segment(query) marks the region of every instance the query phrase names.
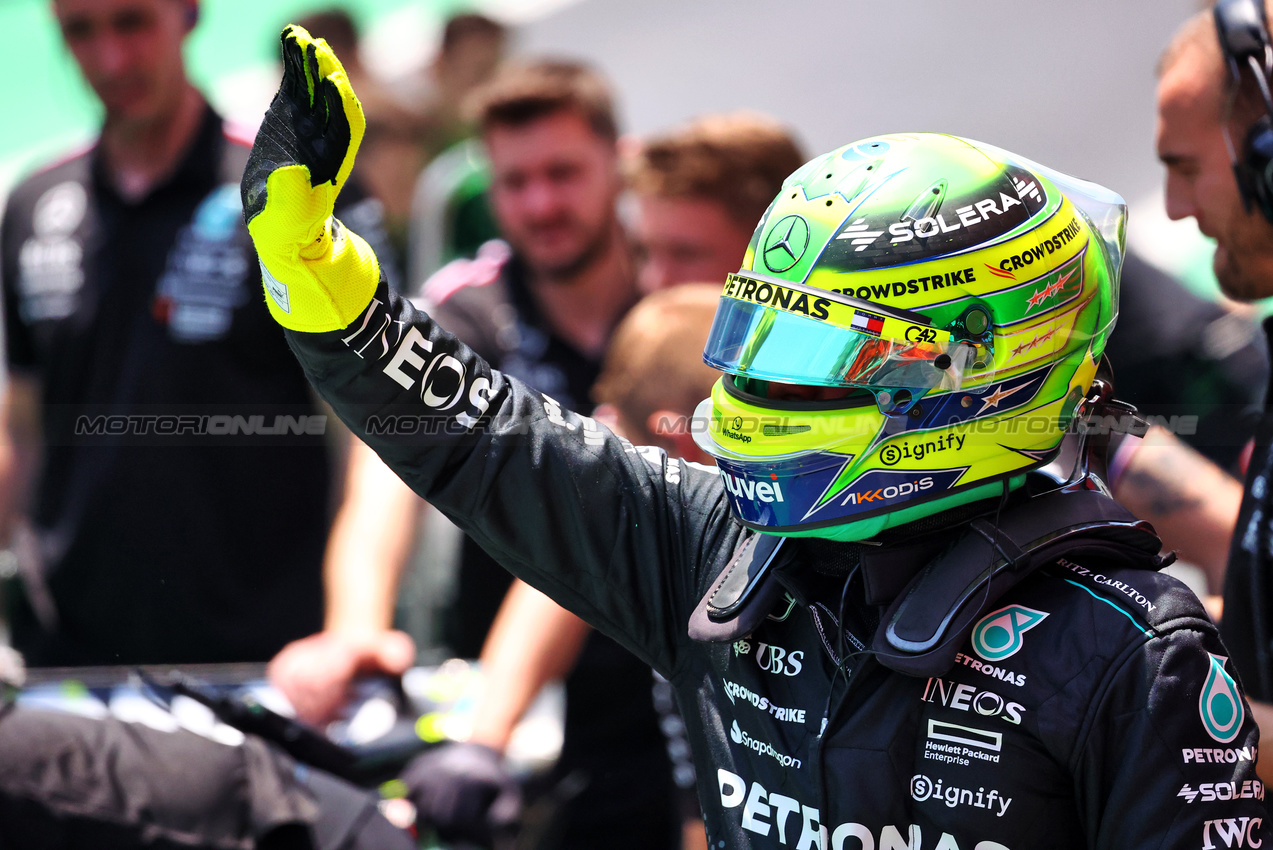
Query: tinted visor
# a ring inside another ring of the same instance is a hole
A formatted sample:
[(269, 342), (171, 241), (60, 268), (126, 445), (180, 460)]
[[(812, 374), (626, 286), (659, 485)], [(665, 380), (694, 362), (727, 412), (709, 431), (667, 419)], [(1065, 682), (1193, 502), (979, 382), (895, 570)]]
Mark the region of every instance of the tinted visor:
[(931, 326), (924, 317), (814, 288), (738, 274), (729, 276), (704, 351), (704, 360), (711, 366), (736, 375), (794, 384), (905, 389), (924, 391), (940, 386), (951, 391), (960, 387), (965, 369), (975, 361), (989, 362), (989, 355), (972, 344), (956, 340), (948, 331)]

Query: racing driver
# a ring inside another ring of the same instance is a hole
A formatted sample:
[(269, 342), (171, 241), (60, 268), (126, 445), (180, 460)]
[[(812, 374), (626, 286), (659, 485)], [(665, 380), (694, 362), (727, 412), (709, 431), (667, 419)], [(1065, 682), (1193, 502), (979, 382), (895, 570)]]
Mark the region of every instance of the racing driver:
[(243, 183), (245, 215), (263, 266), (267, 303), (313, 383), (347, 423), (418, 493), (445, 512), (512, 571), (629, 648), (674, 683), (690, 732), (711, 848), (994, 850), (1033, 848), (1259, 848), (1264, 842), (1263, 788), (1253, 770), (1258, 735), (1214, 627), (1193, 595), (1156, 569), (1169, 561), (1152, 529), (1113, 504), (1101, 482), (1099, 452), (1073, 443), (1116, 408), (1096, 368), (1116, 316), (1125, 209), (1119, 196), (983, 143), (930, 134), (874, 137), (814, 159), (792, 175), (760, 222), (738, 273), (727, 278), (704, 357), (723, 374), (699, 412), (698, 443), (718, 460), (719, 472), (635, 446), (497, 371), (385, 286), (374, 252), (330, 215), (363, 133), (362, 111), (334, 54), (294, 26), (283, 31), (284, 78), (258, 137)]

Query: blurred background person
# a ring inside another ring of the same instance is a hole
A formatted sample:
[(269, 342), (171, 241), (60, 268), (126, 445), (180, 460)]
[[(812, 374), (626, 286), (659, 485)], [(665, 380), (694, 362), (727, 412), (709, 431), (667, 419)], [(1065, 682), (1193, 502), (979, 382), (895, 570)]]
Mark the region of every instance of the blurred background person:
[[(1253, 167), (1267, 148), (1253, 146), (1257, 133), (1267, 138), (1273, 105), (1267, 102), (1269, 40), (1266, 5), (1262, 0), (1224, 1), (1186, 21), (1168, 46), (1159, 64), (1157, 153), (1166, 170), (1166, 210), (1171, 219), (1195, 217), (1201, 230), (1217, 240), (1213, 269), (1225, 295), (1243, 302), (1273, 295), (1273, 207), (1268, 206), (1267, 172)], [(1270, 522), (1270, 477), (1273, 473), (1273, 419), (1268, 395), (1258, 427), (1225, 577), (1222, 636), (1245, 686), (1254, 718), (1266, 733), (1273, 729), (1273, 628), (1268, 615), (1273, 526)], [(1273, 735), (1265, 734), (1261, 743), (1260, 776), (1270, 782)], [(1225, 55), (1222, 43), (1255, 45), (1250, 54)], [(1266, 319), (1266, 335), (1273, 330)]]
[(181, 50), (201, 11), (196, 0), (56, 0), (51, 4), (67, 47), (104, 109), (100, 134), (92, 146), (43, 169), (17, 186), (8, 199), (0, 239), (7, 371), (3, 443), (15, 454), (0, 485), (10, 500), (0, 528), (16, 545), (23, 582), (8, 611), (14, 643), (34, 666), (266, 660), (290, 640), (313, 631), (322, 619), (321, 562), (333, 492), (327, 439), (338, 425), (320, 409), (257, 292), (260, 270), (242, 219), (238, 184), (251, 141), (234, 139), (186, 74)]
[(628, 182), (636, 209), (632, 217), (633, 235), (639, 251), (639, 285), (643, 293), (690, 281), (723, 283), (726, 274), (737, 271), (758, 222), (785, 179), (805, 161), (793, 134), (777, 120), (756, 112), (743, 112), (702, 116), (674, 131), (641, 142), (630, 163)]
[(1267, 381), (1269, 359), (1250, 310), (1227, 300), (1204, 299), (1133, 251), (1126, 254), (1120, 286), (1120, 314), (1105, 351), (1113, 370), (1115, 397), (1135, 405), (1141, 416), (1158, 423), (1142, 438), (1121, 439), (1112, 459), (1109, 482), (1118, 501), (1154, 525), (1167, 547), (1177, 552), (1181, 562), (1169, 569), (1208, 602), (1209, 610), (1218, 617), (1229, 547), (1241, 497), (1240, 475), (1256, 422), (1260, 389)]
[(475, 133), (477, 125), (465, 107), (465, 101), (474, 91), (491, 79), (505, 55), (508, 45), (508, 32), (502, 24), (482, 14), (464, 13), (450, 17), (444, 25), (439, 50), (429, 67), (425, 91), (419, 96), (416, 109), (422, 117), (422, 141), (427, 161)]
[(1112, 334), (1107, 352), (1114, 369), (1118, 397), (1136, 405), (1143, 416), (1194, 417), (1178, 434), (1180, 439), (1231, 474), (1238, 474), (1242, 454), (1255, 429), (1260, 393), (1268, 372), (1268, 359), (1253, 310), (1228, 300), (1204, 299), (1133, 251), (1127, 253), (1120, 289), (1120, 323)]
[(490, 171), (483, 142), (474, 137), (476, 105), (470, 95), (491, 76), (507, 48), (508, 31), (499, 23), (477, 14), (463, 14), (450, 19), (444, 28), (441, 48), (429, 70), (432, 86), (422, 98), (422, 141), (427, 164), (410, 186), (399, 190), (410, 192), (410, 216), (406, 238), (406, 268), (410, 291), (418, 291), (425, 281), (445, 264), (459, 258), (472, 258), (483, 243), (500, 236), (489, 202)]
[[(1164, 543), (1164, 549), (1176, 551), (1180, 561), (1167, 569), (1185, 582), (1205, 602), (1212, 617), (1219, 621), (1228, 555), (1242, 494), (1241, 482), (1235, 477), (1161, 425), (1154, 425), (1142, 437), (1130, 436), (1114, 441), (1108, 479), (1114, 498), (1138, 516), (1151, 522)], [(1116, 381), (1116, 397), (1125, 398)]]
[(617, 330), (591, 397), (598, 405), (593, 415), (637, 447), (653, 447), (693, 462), (714, 465), (714, 461), (700, 450), (691, 437), (690, 420), (697, 405), (708, 396), (718, 372), (702, 361), (700, 342), (705, 342), (723, 285), (712, 283), (684, 283), (646, 296), (633, 308)]

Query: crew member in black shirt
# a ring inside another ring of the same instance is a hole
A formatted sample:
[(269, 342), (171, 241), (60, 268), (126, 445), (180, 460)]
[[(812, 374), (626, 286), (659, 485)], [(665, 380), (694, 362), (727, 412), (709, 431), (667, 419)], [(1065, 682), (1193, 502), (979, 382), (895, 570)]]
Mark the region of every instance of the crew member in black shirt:
[[(1195, 218), (1202, 232), (1216, 240), (1214, 270), (1223, 293), (1239, 301), (1251, 301), (1273, 295), (1273, 209), (1267, 173), (1251, 168), (1262, 154), (1259, 139), (1273, 139), (1268, 122), (1273, 106), (1268, 100), (1266, 54), (1269, 42), (1263, 0), (1223, 0), (1212, 9), (1199, 13), (1182, 26), (1159, 63), (1157, 154), (1166, 167), (1166, 205), (1172, 219)], [(1245, 491), (1233, 539), (1225, 580), (1222, 634), (1249, 697), (1254, 718), (1267, 733), (1273, 725), (1273, 620), (1270, 613), (1273, 560), (1273, 496), (1269, 488), (1273, 469), (1273, 411), (1269, 395), (1255, 438), (1255, 449), (1248, 466)], [(1265, 783), (1273, 776), (1268, 749), (1273, 735), (1264, 735), (1257, 764)]]
[[(185, 76), (180, 49), (199, 12), (194, 0), (56, 0), (52, 6), (68, 48), (105, 109), (101, 135), (90, 147), (38, 172), (13, 189), (0, 232), (7, 364), (7, 436), (0, 442), (0, 543), (8, 536), (20, 557), (24, 590), (9, 611), (13, 639), (33, 666), (266, 660), (288, 641), (319, 628), (322, 615), (321, 565), (330, 508), (329, 425), (261, 301), (259, 264), (243, 224), (238, 185), (250, 146), (217, 115)], [(378, 229), (375, 210), (355, 198), (340, 214)]]

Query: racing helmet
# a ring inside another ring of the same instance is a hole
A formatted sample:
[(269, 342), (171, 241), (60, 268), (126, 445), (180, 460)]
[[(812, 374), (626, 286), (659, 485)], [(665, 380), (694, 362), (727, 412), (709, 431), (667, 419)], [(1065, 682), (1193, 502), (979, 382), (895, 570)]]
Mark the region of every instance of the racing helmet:
[(716, 459), (734, 512), (743, 524), (765, 533), (853, 540), (1021, 485), (1027, 471), (1050, 462), (1089, 388), (1116, 316), (1127, 212), (1123, 198), (1101, 186), (1067, 176), (990, 145), (942, 134), (905, 134), (868, 138), (814, 159), (790, 176), (756, 228), (739, 272), (727, 277), (703, 358), (724, 373), (694, 415), (696, 444)]

